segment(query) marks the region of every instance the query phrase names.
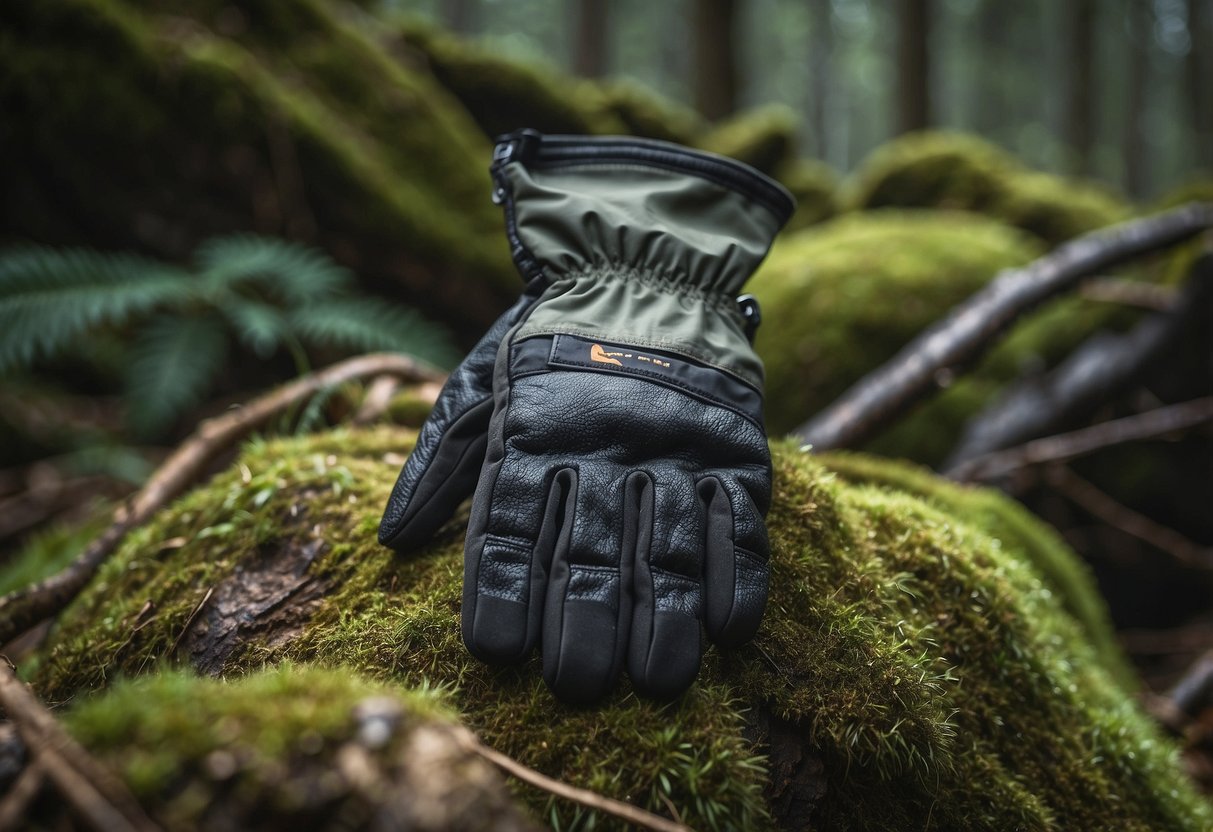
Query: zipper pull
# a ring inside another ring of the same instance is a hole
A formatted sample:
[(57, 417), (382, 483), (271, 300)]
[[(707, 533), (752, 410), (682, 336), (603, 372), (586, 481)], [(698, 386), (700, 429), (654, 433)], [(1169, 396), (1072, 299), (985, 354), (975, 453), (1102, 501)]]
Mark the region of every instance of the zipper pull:
[(491, 198), (494, 205), (501, 205), (506, 197), (504, 179), (498, 175), (500, 169), (516, 160), (526, 166), (533, 160), (543, 137), (538, 131), (528, 128), (498, 137), (494, 148), (490, 170), (496, 183)]
[(758, 300), (750, 293), (737, 298), (737, 305), (744, 321), (744, 332), (748, 342), (752, 345), (758, 329), (761, 322), (761, 310)]

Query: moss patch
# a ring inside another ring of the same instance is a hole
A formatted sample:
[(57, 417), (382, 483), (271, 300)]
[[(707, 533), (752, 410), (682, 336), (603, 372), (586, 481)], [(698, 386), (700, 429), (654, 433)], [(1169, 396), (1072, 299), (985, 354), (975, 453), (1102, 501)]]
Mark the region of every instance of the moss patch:
[(1129, 218), (1129, 206), (1106, 189), (1095, 184), (1028, 170), (1011, 154), (973, 135), (929, 131), (909, 134), (879, 147), (857, 170), (849, 184), (850, 205), (858, 210), (888, 207), (942, 208), (986, 213), (1032, 233), (1052, 246), (1078, 235)]
[[(49, 642), (35, 682), (40, 694), (59, 701), (176, 660), (170, 650), (205, 588), (239, 562), (314, 538), (324, 543), (308, 570), (334, 587), (301, 631), (288, 640), (260, 643), (254, 638), (232, 655), (223, 672), (233, 676), (285, 661), (311, 666), (340, 666), (392, 684), (447, 686), (450, 706), (490, 744), (552, 775), (666, 812), (667, 800), (696, 828), (763, 826), (774, 820), (763, 799), (762, 712), (787, 720), (806, 749), (823, 760), (826, 790), (813, 815), (814, 828), (1121, 829), (1203, 829), (1213, 818), (1176, 766), (1174, 752), (1115, 679), (1116, 662), (1092, 645), (1109, 639), (1091, 589), (1068, 551), (1052, 540), (1048, 575), (1029, 540), (1048, 536), (1029, 517), (949, 505), (945, 488), (926, 500), (889, 486), (843, 482), (824, 464), (786, 444), (776, 445), (776, 493), (769, 520), (773, 546), (772, 593), (767, 617), (755, 643), (730, 653), (709, 652), (699, 683), (676, 704), (664, 707), (636, 699), (623, 684), (600, 709), (570, 709), (554, 701), (540, 682), (536, 660), (516, 669), (493, 671), (468, 657), (457, 634), (462, 516), (443, 529), (428, 550), (400, 558), (373, 542), (379, 515), (413, 433), (387, 428), (251, 444), (237, 465), (165, 512), (128, 542), (66, 614)], [(519, 794), (550, 822), (567, 825), (581, 816), (568, 806), (524, 789)], [(160, 614), (136, 631), (145, 600), (155, 598)], [(176, 536), (187, 542), (166, 550), (162, 542)]]

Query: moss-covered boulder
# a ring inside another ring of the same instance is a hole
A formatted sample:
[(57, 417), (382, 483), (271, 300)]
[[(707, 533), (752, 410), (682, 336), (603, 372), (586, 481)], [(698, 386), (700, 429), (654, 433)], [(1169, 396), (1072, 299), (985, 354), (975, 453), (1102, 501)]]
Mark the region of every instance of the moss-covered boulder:
[(239, 229), (306, 240), (322, 246), (377, 287), (389, 287), (417, 306), (473, 334), (493, 320), (517, 289), (498, 209), (489, 202), (489, 145), (458, 102), (428, 75), (401, 63), (350, 8), (317, 0), (259, 0), (238, 4), (207, 0), (180, 3), (151, 0), (49, 0), (37, 3), (6, 3), (0, 9), (0, 176), (7, 194), (0, 212), (0, 240), (30, 239), (51, 244), (87, 244), (108, 249), (136, 249), (182, 259), (204, 238)]
[[(537, 830), (541, 827), (515, 805), (499, 773), (465, 746), (467, 735), (436, 689), (408, 689), (341, 670), (286, 665), (226, 681), (174, 670), (118, 684), (105, 695), (85, 699), (68, 713), (67, 728), (103, 764), (120, 774), (141, 804), (167, 829), (332, 829), (383, 828), (426, 831)], [(64, 804), (35, 806), (34, 813), (49, 821)]]
[[(537, 663), (495, 671), (468, 657), (458, 635), (463, 516), (446, 526), (427, 550), (404, 559), (376, 545), (373, 537), (382, 507), (414, 434), (394, 427), (251, 444), (237, 464), (136, 531), (65, 614), (27, 671), (44, 699), (65, 704), (78, 734), (131, 780), (131, 762), (151, 752), (140, 725), (155, 723), (153, 699), (188, 685), (183, 676), (99, 694), (117, 678), (163, 673), (171, 664), (233, 679), (290, 661), (295, 669), (204, 690), (217, 701), (258, 691), (290, 712), (307, 667), (332, 667), (397, 689), (445, 688), (444, 702), (489, 744), (555, 777), (679, 817), (695, 828), (940, 829), (1193, 830), (1208, 828), (1213, 816), (1180, 772), (1171, 747), (1134, 703), (1093, 588), (1065, 546), (997, 496), (939, 485), (929, 476), (851, 457), (815, 459), (786, 444), (774, 447), (776, 488), (770, 518), (773, 581), (768, 614), (756, 641), (734, 652), (710, 652), (697, 685), (672, 706), (637, 699), (624, 684), (597, 709), (570, 709), (553, 700), (539, 679)], [(515, 793), (548, 823), (589, 823), (583, 812), (521, 785)], [(126, 739), (94, 732), (106, 699), (82, 705), (90, 695), (116, 696), (113, 716), (131, 726)], [(142, 796), (152, 807), (177, 807), (155, 784), (176, 762), (158, 757)], [(337, 725), (354, 688), (337, 686), (325, 725)], [(139, 695), (148, 717), (121, 716)]]
[(839, 187), (838, 176), (828, 164), (814, 160), (802, 159), (782, 166), (775, 173), (776, 177), (793, 195), (796, 200), (796, 210), (785, 228), (786, 232), (796, 231), (826, 221), (840, 212)]
[[(1028, 234), (985, 216), (962, 211), (884, 211), (850, 213), (807, 230), (782, 236), (748, 287), (762, 302), (763, 320), (755, 342), (766, 368), (766, 411), (769, 428), (776, 434), (790, 430), (833, 401), (859, 379), (895, 355), (905, 344), (1005, 269), (1023, 266), (1044, 252), (1041, 244)], [(871, 450), (935, 465), (946, 457), (967, 421), (1011, 379), (1052, 366), (1101, 327), (1124, 327), (1136, 318), (1136, 314), (1075, 296), (1053, 301), (1018, 324), (970, 373), (958, 379), (940, 378), (944, 391), (916, 409), (871, 444)]]
[(704, 149), (739, 160), (769, 174), (773, 174), (779, 169), (792, 163), (795, 159), (797, 117), (787, 107), (772, 105), (741, 112), (717, 124), (699, 139), (698, 144)]
[(879, 147), (854, 173), (849, 184), (849, 205), (854, 209), (896, 208), (939, 208), (986, 213), (1032, 233), (1052, 246), (1075, 236), (1126, 219), (1131, 212), (1126, 204), (1100, 185), (1027, 170), (1014, 156), (972, 134), (926, 131), (904, 135)]

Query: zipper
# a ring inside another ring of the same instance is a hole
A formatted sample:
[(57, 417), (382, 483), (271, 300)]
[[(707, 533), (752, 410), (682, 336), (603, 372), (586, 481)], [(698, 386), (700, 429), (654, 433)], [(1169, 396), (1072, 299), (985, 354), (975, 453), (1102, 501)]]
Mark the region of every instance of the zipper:
[(517, 161), (530, 168), (571, 164), (617, 163), (638, 164), (697, 175), (728, 188), (763, 205), (784, 225), (794, 210), (794, 200), (783, 186), (748, 166), (728, 158), (656, 140), (630, 137), (595, 137), (560, 135), (544, 135), (532, 129), (524, 129), (498, 138), (494, 151), (492, 168), (496, 185), (493, 202), (506, 205), (507, 216), (510, 212), (508, 188), (499, 172), (505, 165)]

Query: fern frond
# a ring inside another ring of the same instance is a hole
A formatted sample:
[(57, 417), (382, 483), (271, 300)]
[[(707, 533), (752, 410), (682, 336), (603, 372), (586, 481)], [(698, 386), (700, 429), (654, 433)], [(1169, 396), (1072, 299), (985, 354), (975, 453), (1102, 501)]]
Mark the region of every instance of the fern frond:
[(226, 290), (251, 283), (264, 287), (293, 306), (340, 293), (354, 286), (354, 279), (350, 272), (333, 261), (324, 253), (296, 243), (251, 235), (238, 235), (208, 241), (197, 249), (196, 257), (205, 289), (213, 296)]
[(118, 325), (157, 306), (173, 306), (189, 299), (189, 284), (182, 270), (137, 256), (105, 254), (84, 249), (53, 250), (41, 247), (25, 247), (0, 252), (0, 373), (32, 363), (35, 359), (60, 352), (89, 330), (103, 325)]
[(235, 330), (240, 341), (259, 358), (269, 358), (285, 339), (288, 333), (288, 323), (282, 311), (270, 305), (238, 296), (230, 296), (219, 304), (219, 310)]
[(304, 342), (320, 346), (335, 346), (357, 351), (387, 350), (407, 353), (442, 367), (452, 366), (459, 359), (447, 333), (440, 327), (426, 320), (413, 310), (369, 298), (351, 298), (331, 301), (322, 305), (311, 305), (288, 312), (292, 328)]
[(138, 336), (127, 377), (128, 420), (139, 435), (154, 435), (165, 428), (186, 409), (202, 400), (220, 367), (226, 362), (228, 354), (227, 336), (221, 320), (215, 315), (197, 317), (160, 317), (150, 322)]

